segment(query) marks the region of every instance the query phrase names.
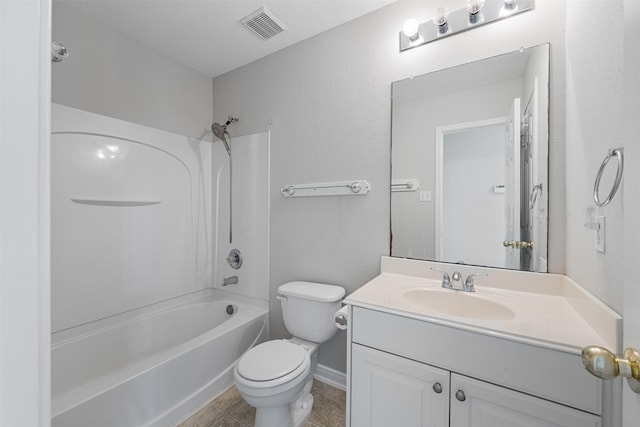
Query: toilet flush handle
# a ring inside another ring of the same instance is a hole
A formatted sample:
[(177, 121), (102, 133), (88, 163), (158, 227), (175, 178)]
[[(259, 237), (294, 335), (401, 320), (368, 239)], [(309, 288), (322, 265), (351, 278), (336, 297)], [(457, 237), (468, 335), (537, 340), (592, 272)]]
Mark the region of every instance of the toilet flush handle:
[(288, 298), (286, 296), (278, 295), (277, 294), (276, 299), (277, 299), (281, 301), (282, 302), (287, 302), (288, 300)]

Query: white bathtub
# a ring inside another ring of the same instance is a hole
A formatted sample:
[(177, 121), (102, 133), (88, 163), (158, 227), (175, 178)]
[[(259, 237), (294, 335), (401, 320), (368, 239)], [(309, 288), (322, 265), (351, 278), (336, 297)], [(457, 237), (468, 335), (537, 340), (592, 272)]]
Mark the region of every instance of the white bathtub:
[[(224, 390), (233, 382), (232, 367), (242, 353), (255, 344), (264, 331), (268, 310), (232, 299), (217, 291), (209, 290), (180, 300), (158, 305), (54, 334), (52, 349), (52, 427), (79, 427), (174, 426), (192, 411)], [(229, 305), (233, 306), (234, 314), (229, 315), (226, 310)]]

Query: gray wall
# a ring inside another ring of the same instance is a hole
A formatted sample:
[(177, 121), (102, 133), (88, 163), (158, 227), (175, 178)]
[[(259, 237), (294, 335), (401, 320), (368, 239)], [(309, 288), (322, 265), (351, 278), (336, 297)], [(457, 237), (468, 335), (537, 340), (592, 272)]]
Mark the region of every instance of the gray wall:
[(199, 137), (209, 128), (212, 116), (211, 95), (212, 82), (210, 78), (181, 64), (174, 60), (77, 12), (65, 5), (53, 1), (53, 40), (63, 43), (70, 50), (70, 56), (62, 62), (52, 65), (52, 102), (188, 136)]
[[(429, 2), (399, 2), (214, 79), (213, 87), (214, 113), (218, 118), (233, 113), (242, 118), (235, 130), (238, 135), (268, 129), (272, 131), (270, 282), (272, 337), (287, 336), (275, 295), (278, 285), (291, 280), (309, 280), (339, 284), (352, 292), (379, 273), (379, 257), (388, 253), (389, 239), (390, 126), (391, 118), (390, 86), (393, 81), (546, 42), (551, 42), (551, 173), (550, 268), (556, 272), (564, 272), (564, 93), (564, 35), (565, 7), (563, 2), (538, 0), (534, 11), (402, 53), (398, 53), (398, 32), (406, 18), (413, 16), (422, 22), (430, 19), (436, 6)], [(278, 193), (282, 185), (353, 179), (368, 179), (372, 187), (371, 194), (356, 197), (284, 198)], [(320, 363), (344, 372), (346, 368), (345, 334), (341, 333), (320, 350)]]
[[(607, 208), (596, 208), (592, 196), (595, 176), (609, 148), (623, 146), (623, 130), (623, 12), (622, 1), (595, 1), (579, 2), (569, 1), (567, 5), (566, 42), (567, 61), (566, 66), (566, 95), (567, 185), (566, 273), (588, 289), (618, 312), (622, 312), (623, 303), (624, 257), (623, 203), (622, 190)], [(584, 223), (589, 222), (594, 214), (606, 216), (606, 254), (597, 253), (594, 248), (594, 231), (585, 228)], [(611, 186), (610, 174), (602, 182), (601, 198), (605, 198)], [(609, 163), (608, 173), (615, 174), (615, 160)], [(603, 32), (594, 32), (588, 29), (597, 26), (609, 29)]]

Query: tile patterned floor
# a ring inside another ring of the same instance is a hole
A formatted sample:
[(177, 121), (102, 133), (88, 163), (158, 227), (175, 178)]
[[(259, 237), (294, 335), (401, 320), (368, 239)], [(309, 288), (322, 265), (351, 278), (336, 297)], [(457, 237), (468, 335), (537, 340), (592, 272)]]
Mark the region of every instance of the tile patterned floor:
[[(249, 427), (253, 426), (256, 410), (244, 401), (236, 388), (232, 386), (231, 388), (178, 426), (179, 427)], [(313, 411), (302, 427), (345, 427), (345, 415), (346, 399), (345, 392), (315, 379), (312, 391), (314, 398)]]

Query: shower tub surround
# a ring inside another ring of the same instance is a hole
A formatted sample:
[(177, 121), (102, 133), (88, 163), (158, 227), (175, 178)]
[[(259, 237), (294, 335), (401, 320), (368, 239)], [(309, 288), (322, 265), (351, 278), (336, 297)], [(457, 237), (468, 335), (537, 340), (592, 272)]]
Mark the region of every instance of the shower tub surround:
[[(234, 224), (238, 224), (233, 243), (229, 243), (229, 156), (222, 144), (205, 131), (199, 138), (191, 138), (60, 105), (52, 104), (52, 423), (53, 427), (93, 426), (174, 426), (233, 384), (233, 366), (240, 355), (266, 336), (268, 313), (268, 214), (269, 133), (232, 138), (234, 162)], [(250, 261), (237, 272), (223, 262), (230, 248), (240, 248)], [(224, 276), (238, 275), (238, 284), (220, 289)]]

